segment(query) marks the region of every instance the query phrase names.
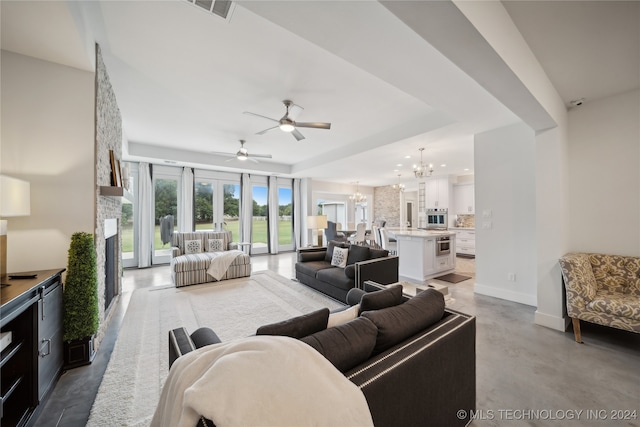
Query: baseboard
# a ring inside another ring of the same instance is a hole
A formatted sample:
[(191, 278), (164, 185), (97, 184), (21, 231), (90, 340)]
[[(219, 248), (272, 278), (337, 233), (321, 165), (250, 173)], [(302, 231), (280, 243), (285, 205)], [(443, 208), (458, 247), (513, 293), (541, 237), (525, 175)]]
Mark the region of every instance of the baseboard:
[(543, 313), (536, 309), (534, 323), (538, 325), (547, 327), (551, 329), (557, 330), (562, 332), (566, 331), (567, 328), (570, 322), (570, 318), (568, 317), (564, 318)]
[(537, 297), (532, 295), (524, 294), (517, 292), (509, 291), (501, 288), (497, 288), (484, 285), (480, 284), (476, 282), (474, 289), (474, 293), (493, 297), (515, 302), (535, 307), (537, 307)]

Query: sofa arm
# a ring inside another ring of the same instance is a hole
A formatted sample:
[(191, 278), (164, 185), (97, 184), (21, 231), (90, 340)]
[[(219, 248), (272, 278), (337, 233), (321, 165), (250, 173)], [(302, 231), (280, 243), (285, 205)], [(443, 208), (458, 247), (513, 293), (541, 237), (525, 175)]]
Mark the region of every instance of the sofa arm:
[(321, 247), (319, 248), (302, 248), (298, 250), (297, 262), (321, 261), (325, 259), (327, 248), (325, 247)]
[(182, 255), (182, 253), (179, 247), (172, 247), (171, 250), (171, 254), (172, 258), (174, 258), (178, 256)]
[(227, 246), (227, 250), (237, 250), (238, 248), (238, 243), (236, 242), (230, 242)]
[[(416, 426), (423, 425), (464, 427), (471, 421), (470, 415), (476, 408), (476, 322), (474, 317), (446, 309), (444, 317), (435, 324), (345, 373), (346, 377), (360, 388), (367, 400), (375, 427)], [(404, 408), (395, 411), (388, 408)]]
[(179, 357), (194, 350), (208, 345), (220, 343), (221, 341), (217, 335), (212, 329), (205, 327), (201, 327), (189, 335), (186, 328), (182, 327), (169, 331), (169, 367), (171, 367), (174, 361)]
[(398, 272), (399, 268), (399, 258), (396, 256), (389, 256), (387, 257), (379, 258), (355, 263), (355, 270), (356, 274), (355, 279), (355, 285), (357, 288), (364, 289), (364, 282), (370, 280), (384, 285), (399, 282), (399, 276)]
[(578, 317), (579, 313), (584, 311), (589, 302), (594, 299), (597, 291), (597, 283), (593, 272), (588, 254), (584, 253), (570, 253), (560, 258), (559, 262), (561, 267), (566, 293), (567, 312), (570, 317)]

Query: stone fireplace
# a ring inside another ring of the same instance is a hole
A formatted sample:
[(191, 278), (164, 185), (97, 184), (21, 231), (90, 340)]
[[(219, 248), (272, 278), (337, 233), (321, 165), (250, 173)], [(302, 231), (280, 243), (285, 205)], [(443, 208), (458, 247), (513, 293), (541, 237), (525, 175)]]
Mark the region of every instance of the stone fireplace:
[(120, 254), (119, 248), (118, 219), (107, 219), (105, 222), (105, 264), (104, 262), (105, 272), (104, 309), (107, 313), (114, 297), (120, 294), (119, 267), (118, 269)]

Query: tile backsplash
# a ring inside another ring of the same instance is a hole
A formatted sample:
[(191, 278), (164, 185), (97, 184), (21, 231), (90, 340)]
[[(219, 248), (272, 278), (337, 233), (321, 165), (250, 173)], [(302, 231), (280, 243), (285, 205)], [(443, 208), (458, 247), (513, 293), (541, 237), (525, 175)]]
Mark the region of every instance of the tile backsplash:
[[(455, 216), (454, 217), (454, 226), (458, 227), (471, 228), (475, 228), (475, 215), (473, 214), (459, 214)], [(457, 216), (458, 221), (456, 222), (455, 220)]]

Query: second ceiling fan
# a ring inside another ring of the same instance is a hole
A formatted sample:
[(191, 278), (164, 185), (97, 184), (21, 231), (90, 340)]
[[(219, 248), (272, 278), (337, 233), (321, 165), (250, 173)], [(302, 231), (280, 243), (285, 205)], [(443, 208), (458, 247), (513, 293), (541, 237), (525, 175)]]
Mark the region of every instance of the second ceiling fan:
[(277, 125), (259, 132), (257, 134), (263, 134), (273, 129), (280, 128), (282, 131), (289, 132), (299, 141), (306, 138), (296, 129), (300, 128), (330, 129), (332, 123), (320, 122), (296, 122), (295, 120), (300, 113), (302, 112), (303, 108), (295, 104), (290, 100), (284, 100), (283, 103), (285, 105), (286, 109), (285, 115), (280, 119), (275, 119), (251, 112), (243, 112), (246, 114), (259, 117), (278, 123)]

